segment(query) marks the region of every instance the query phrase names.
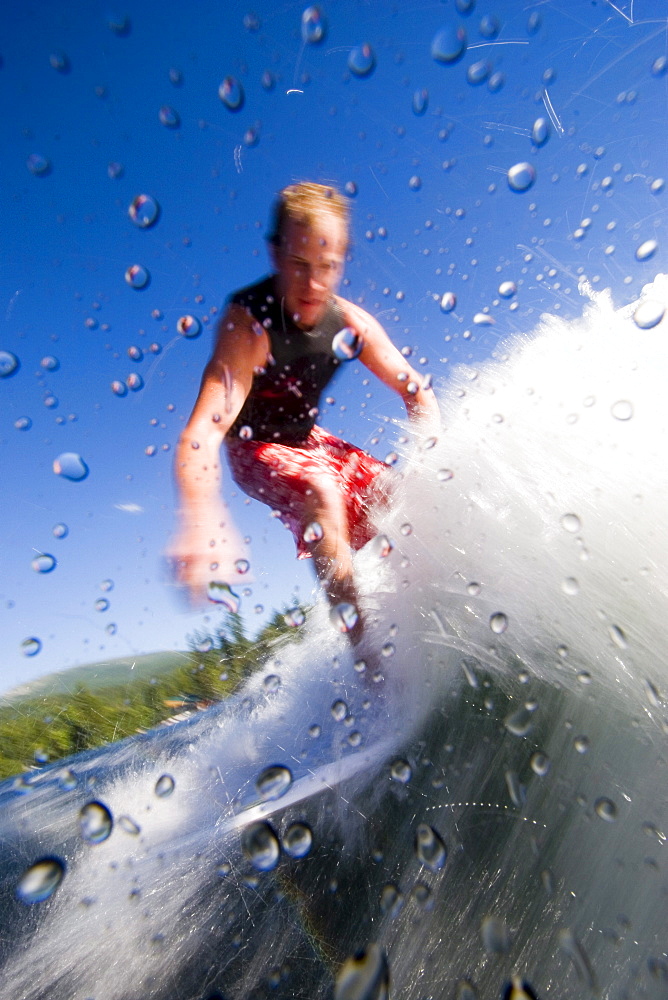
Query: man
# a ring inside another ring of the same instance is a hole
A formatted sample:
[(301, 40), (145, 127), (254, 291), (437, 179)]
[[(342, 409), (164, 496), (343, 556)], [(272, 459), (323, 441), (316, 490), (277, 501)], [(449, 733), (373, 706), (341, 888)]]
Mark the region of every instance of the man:
[(438, 420), (438, 410), (433, 393), (393, 345), (379, 323), (364, 310), (337, 295), (348, 244), (347, 202), (334, 188), (312, 183), (300, 183), (282, 190), (276, 203), (268, 247), (274, 272), (267, 278), (232, 295), (219, 325), (215, 350), (206, 368), (197, 401), (176, 449), (175, 475), (180, 498), (180, 531), (170, 551), (178, 578), (195, 600), (204, 596), (212, 582), (234, 584), (246, 568), (243, 547), (222, 501), (220, 449), (224, 441), (233, 478), (246, 493), (270, 505), (294, 532), (299, 558), (312, 558), (339, 627), (356, 643), (362, 636), (351, 554), (374, 535), (367, 516), (371, 504), (383, 496), (382, 478), (388, 466), (321, 429), (316, 422), (319, 399), (343, 357), (339, 343), (353, 356), (361, 346), (359, 360), (386, 385), (402, 396), (410, 419)]

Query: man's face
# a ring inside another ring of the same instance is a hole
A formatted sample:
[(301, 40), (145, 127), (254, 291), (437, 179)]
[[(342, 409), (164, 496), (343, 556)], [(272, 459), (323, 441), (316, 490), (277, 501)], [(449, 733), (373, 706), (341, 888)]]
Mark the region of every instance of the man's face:
[(284, 229), (281, 246), (273, 249), (272, 255), (277, 274), (279, 292), (284, 297), (286, 309), (300, 328), (306, 329), (314, 327), (322, 318), (332, 295), (337, 291), (342, 275), (345, 256), (346, 236), (343, 221), (327, 212), (308, 227), (289, 218)]

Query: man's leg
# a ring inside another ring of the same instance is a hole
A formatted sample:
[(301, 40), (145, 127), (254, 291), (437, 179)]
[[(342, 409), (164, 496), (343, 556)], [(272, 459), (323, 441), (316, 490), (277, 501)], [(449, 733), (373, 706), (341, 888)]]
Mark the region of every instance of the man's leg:
[(363, 623), (353, 576), (353, 565), (350, 544), (350, 530), (347, 507), (339, 480), (321, 477), (317, 486), (312, 485), (306, 504), (306, 514), (309, 523), (317, 523), (322, 531), (322, 537), (311, 545), (314, 568), (332, 608), (344, 604), (353, 605), (357, 613), (357, 620), (348, 633), (352, 643), (357, 644), (363, 636)]

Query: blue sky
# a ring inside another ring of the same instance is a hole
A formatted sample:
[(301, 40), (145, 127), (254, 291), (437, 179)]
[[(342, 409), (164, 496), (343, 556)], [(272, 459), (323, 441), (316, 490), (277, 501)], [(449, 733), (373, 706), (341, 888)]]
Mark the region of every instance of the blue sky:
[[(599, 288), (610, 287), (617, 305), (632, 300), (657, 271), (667, 270), (665, 227), (667, 27), (663, 0), (447, 2), (334, 0), (320, 5), (327, 30), (319, 45), (301, 39), (303, 3), (231, 2), (190, 7), (169, 3), (127, 3), (113, 13), (102, 3), (14, 5), (5, 15), (0, 50), (2, 250), (0, 273), (0, 351), (12, 352), (21, 362), (16, 374), (0, 380), (0, 444), (3, 471), (0, 601), (4, 655), (0, 691), (55, 669), (114, 656), (176, 648), (208, 612), (187, 613), (166, 573), (161, 554), (174, 527), (171, 466), (174, 445), (193, 404), (218, 314), (229, 291), (267, 272), (264, 238), (273, 193), (297, 178), (353, 185), (353, 249), (342, 291), (380, 318), (397, 345), (412, 350), (412, 362), (445, 383), (452, 364), (488, 357), (505, 335), (534, 327), (542, 311), (574, 316), (583, 308), (576, 284), (583, 275)], [(231, 500), (239, 527), (250, 537), (255, 583), (241, 605), (252, 629), (268, 610), (290, 601), (295, 587), (307, 599), (313, 584), (307, 567), (294, 561), (292, 540), (263, 506), (235, 494)], [(384, 458), (391, 450), (401, 406), (352, 362), (332, 389), (325, 425)], [(454, 64), (436, 61), (431, 47), (439, 31), (465, 31), (466, 50)], [(140, 193), (154, 197), (161, 207), (156, 225), (141, 230), (129, 219), (128, 206)], [(89, 468), (88, 478), (75, 483), (53, 473), (53, 461), (63, 452), (79, 453)], [(241, 82), (246, 99), (239, 111), (228, 110), (217, 91), (228, 75)], [(526, 161), (535, 170), (535, 182), (521, 193), (508, 185), (508, 169)], [(349, 70), (350, 54), (366, 43), (374, 52), (375, 68), (364, 77)], [(150, 283), (140, 291), (126, 284), (125, 270), (136, 263), (148, 268)], [(177, 333), (178, 318), (190, 314), (201, 320), (202, 334), (191, 340)], [(144, 387), (119, 398), (109, 386), (140, 374)], [(40, 552), (55, 556), (56, 568), (40, 575), (30, 564)], [(21, 643), (30, 636), (41, 640), (40, 653), (25, 657)], [(636, 250), (649, 240), (659, 244), (649, 260), (637, 260)], [(546, 142), (531, 141), (535, 121), (547, 121)], [(177, 128), (160, 123), (162, 106), (178, 113)], [(439, 307), (446, 291), (457, 296), (452, 313)], [(509, 298), (497, 293), (504, 281), (518, 286)], [(53, 526), (67, 524), (67, 537), (55, 538)], [(41, 365), (48, 356), (58, 359), (57, 371)]]

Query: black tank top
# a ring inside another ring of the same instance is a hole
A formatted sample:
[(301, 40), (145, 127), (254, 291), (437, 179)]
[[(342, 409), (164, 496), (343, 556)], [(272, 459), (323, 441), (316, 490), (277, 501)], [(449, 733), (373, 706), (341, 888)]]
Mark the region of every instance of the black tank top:
[(345, 325), (343, 312), (333, 299), (319, 324), (309, 331), (299, 329), (285, 310), (281, 298), (276, 294), (274, 278), (270, 277), (231, 294), (229, 302), (243, 306), (266, 331), (271, 347), (266, 369), (255, 374), (250, 392), (238, 417), (228, 433), (228, 437), (240, 436), (262, 441), (278, 441), (289, 444), (301, 443), (308, 435), (316, 422), (321, 394), (332, 379), (340, 363), (332, 347), (333, 336)]

